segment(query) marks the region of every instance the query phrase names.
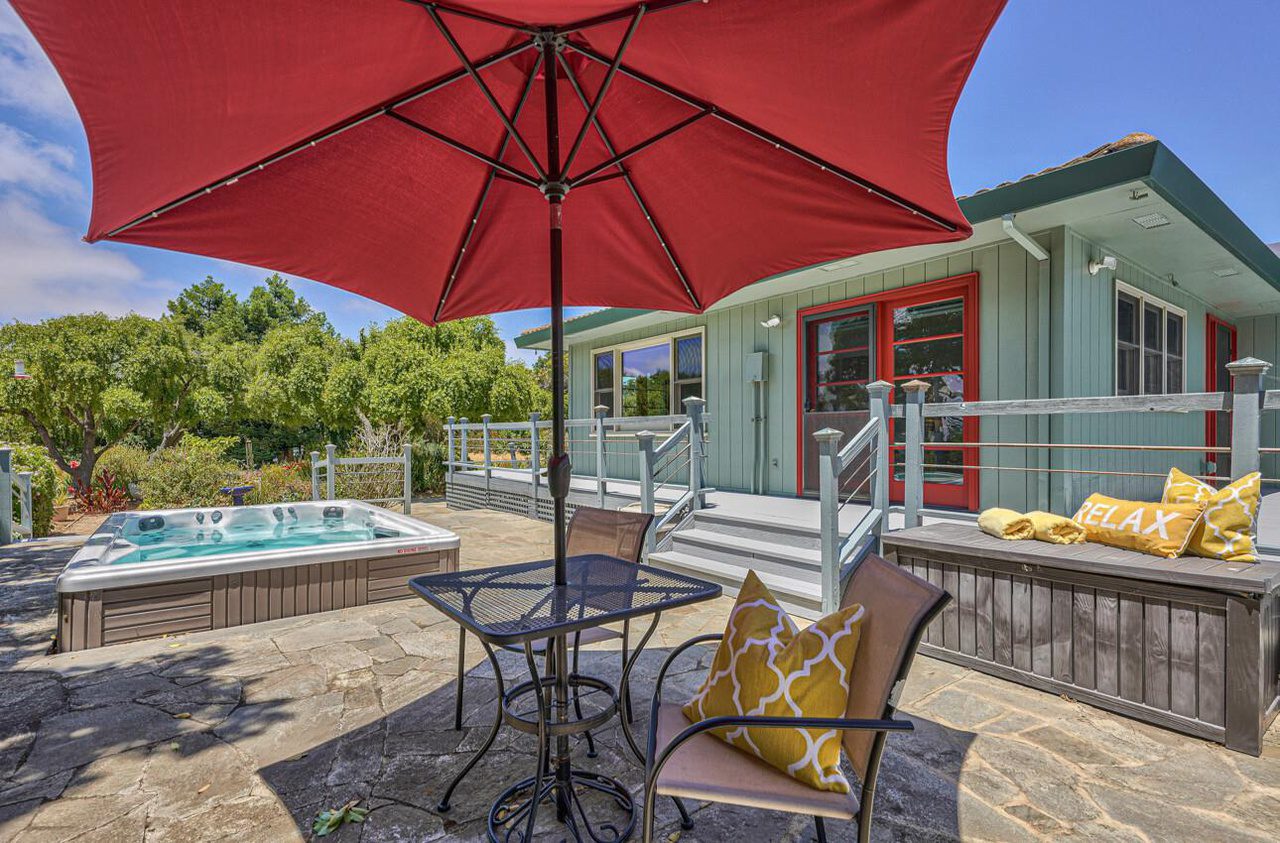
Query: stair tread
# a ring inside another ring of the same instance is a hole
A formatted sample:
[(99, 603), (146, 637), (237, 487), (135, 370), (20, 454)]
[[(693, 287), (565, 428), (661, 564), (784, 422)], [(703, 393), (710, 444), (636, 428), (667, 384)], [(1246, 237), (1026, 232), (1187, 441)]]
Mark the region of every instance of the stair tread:
[(743, 513), (720, 512), (715, 507), (697, 510), (695, 519), (711, 522), (751, 528), (761, 530), (768, 530), (783, 534), (794, 534), (817, 538), (820, 534), (819, 527), (816, 523), (812, 525), (800, 524), (793, 521), (775, 520), (762, 513), (747, 514)]
[(692, 529), (683, 529), (672, 535), (677, 544), (684, 542), (696, 545), (709, 544), (723, 549), (739, 551), (765, 557), (770, 557), (790, 562), (795, 562), (806, 567), (821, 566), (821, 551), (815, 548), (796, 547), (792, 544), (768, 541), (740, 535), (697, 528), (696, 523)]
[[(650, 560), (660, 563), (666, 563), (710, 576), (715, 576), (741, 581), (745, 576), (749, 566), (736, 565), (676, 551), (665, 551), (650, 554)], [(807, 600), (818, 601), (821, 597), (821, 584), (765, 572), (756, 571), (757, 575), (766, 586), (776, 594), (797, 597)]]

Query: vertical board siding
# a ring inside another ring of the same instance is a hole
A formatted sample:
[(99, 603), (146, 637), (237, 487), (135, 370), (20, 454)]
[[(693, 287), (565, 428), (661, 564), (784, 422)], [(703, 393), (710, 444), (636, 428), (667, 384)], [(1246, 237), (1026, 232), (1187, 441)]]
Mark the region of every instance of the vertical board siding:
[[(1255, 317), (1226, 321), (1233, 322), (1237, 329), (1237, 357), (1251, 356), (1271, 363), (1273, 368), (1266, 375), (1265, 384), (1268, 389), (1280, 389), (1280, 314), (1271, 314)], [(1262, 417), (1261, 442), (1266, 447), (1280, 446), (1280, 412), (1264, 412)], [(1261, 454), (1261, 470), (1265, 478), (1280, 478), (1280, 454)]]

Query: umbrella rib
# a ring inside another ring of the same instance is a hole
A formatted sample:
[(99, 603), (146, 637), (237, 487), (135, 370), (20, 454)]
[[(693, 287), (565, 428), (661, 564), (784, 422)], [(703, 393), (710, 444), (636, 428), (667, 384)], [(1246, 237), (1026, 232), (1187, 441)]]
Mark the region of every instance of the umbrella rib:
[(633, 7), (603, 14), (553, 29), (557, 35), (565, 35), (589, 28), (628, 18), (635, 14), (637, 10), (643, 8), (647, 14), (669, 10), (694, 3), (705, 4), (709, 0), (650, 0), (650, 2), (639, 4)]
[[(676, 255), (657, 220), (651, 212), (630, 174), (620, 162), (617, 167), (630, 193), (655, 235), (695, 309), (701, 311), (703, 306), (694, 292)], [(575, 74), (562, 52), (557, 58), (580, 102), (586, 108), (587, 102), (585, 94)], [(616, 149), (597, 116), (590, 121), (609, 155), (616, 156)]]
[[(927, 220), (950, 232), (956, 232), (957, 226), (934, 213), (844, 168), (829, 162), (753, 124), (695, 96), (621, 63), (618, 71), (629, 77), (695, 108), (704, 109), (712, 108), (717, 119), (777, 148), (781, 149), (874, 195)], [(567, 40), (565, 47), (600, 64), (609, 65), (612, 61), (587, 45)]]
[(610, 167), (614, 166), (709, 115), (714, 114), (714, 109), (706, 108), (619, 153), (613, 154), (611, 158), (589, 168), (578, 176), (569, 180), (571, 184), (587, 180), (604, 170)]
[(603, 100), (615, 77), (619, 65), (646, 11), (646, 6), (642, 4), (637, 7), (626, 32), (613, 60), (582, 124), (563, 166), (562, 172), (569, 173), (573, 163), (602, 104)]
[[(464, 67), (419, 86), (382, 104), (348, 117), (313, 135), (232, 174), (195, 190), (138, 217), (108, 232), (101, 239), (112, 238), (148, 220), (170, 211), (214, 190), (234, 184), (244, 177), (336, 136), (467, 77), (468, 73)], [(533, 46), (531, 41), (503, 49), (484, 58), (476, 66), (482, 69), (509, 59)]]
[(386, 115), (401, 123), (427, 135), (454, 149), (478, 160), (492, 168), (506, 173), (521, 182), (531, 187), (539, 188), (541, 183), (535, 178), (474, 148), (438, 131), (404, 116), (394, 111), (388, 111)]
[(409, 4), (423, 8), (432, 7), (446, 13), (533, 35), (537, 33), (536, 29), (527, 25), (508, 19), (487, 15), (474, 11), (425, 0), (403, 0)]
[(433, 3), (423, 7), (431, 17), (442, 36), (469, 74), (518, 147), (532, 165), (539, 179), (545, 181), (548, 175), (530, 148), (488, 86), (481, 77), (478, 70), (470, 60), (453, 34), (441, 17), (438, 9)]
[[(485, 204), (494, 182), (497, 178), (504, 175), (498, 169), (490, 169), (487, 179), (479, 195), (471, 216), (467, 231), (460, 244), (450, 268), (450, 274), (445, 283), (433, 315), (434, 321), (439, 322), (444, 307), (454, 284), (467, 248), (470, 244)], [(543, 63), (543, 56), (539, 54), (530, 73), (513, 113), (512, 121), (518, 121), (531, 91), (537, 74)], [(497, 158), (501, 159), (507, 150), (511, 137), (504, 134), (497, 153)]]

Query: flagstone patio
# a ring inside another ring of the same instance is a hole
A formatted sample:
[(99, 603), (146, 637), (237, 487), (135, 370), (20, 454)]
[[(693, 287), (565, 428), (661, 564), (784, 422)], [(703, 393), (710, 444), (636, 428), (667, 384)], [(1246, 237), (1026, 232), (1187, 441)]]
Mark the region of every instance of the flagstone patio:
[[(533, 739), (507, 732), (460, 790), (448, 815), (434, 810), (445, 783), (487, 733), (496, 687), (478, 646), (471, 646), (464, 732), (452, 731), (456, 628), (420, 601), (409, 600), (181, 637), (61, 655), (46, 654), (54, 627), (52, 581), (72, 549), (48, 545), (0, 548), (0, 840), (291, 840), (307, 838), (316, 812), (358, 799), (372, 811), (363, 825), (347, 826), (330, 838), (339, 841), (478, 840), (489, 805), (504, 786), (533, 769)], [(875, 826), (877, 840), (1272, 840), (1280, 838), (1280, 730), (1272, 728), (1263, 757), (1255, 758), (923, 657), (915, 663), (902, 705), (917, 731), (891, 738), (882, 771)], [(486, 511), (452, 512), (440, 504), (418, 504), (414, 514), (460, 533), (464, 567), (548, 556), (549, 527), (523, 518)], [(804, 818), (712, 806), (697, 809), (694, 830), (680, 833), (671, 806), (660, 804), (659, 841), (810, 840), (814, 829)], [(731, 601), (725, 600), (668, 614), (638, 670), (637, 700), (643, 700), (665, 651), (694, 634), (721, 629)], [(600, 758), (581, 762), (610, 770), (638, 789), (641, 777), (615, 726), (599, 735)], [(692, 691), (710, 658), (687, 661), (677, 682)], [(615, 675), (617, 653), (596, 652), (584, 671)], [(853, 839), (849, 825), (832, 823), (833, 839)]]

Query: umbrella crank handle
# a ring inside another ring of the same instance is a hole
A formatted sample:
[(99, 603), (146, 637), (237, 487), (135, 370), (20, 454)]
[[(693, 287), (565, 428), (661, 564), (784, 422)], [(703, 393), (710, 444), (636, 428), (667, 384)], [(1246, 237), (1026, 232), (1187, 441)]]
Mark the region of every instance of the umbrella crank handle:
[(547, 469), (548, 487), (553, 498), (567, 498), (570, 489), (571, 479), (571, 463), (568, 454), (554, 455), (549, 461)]

